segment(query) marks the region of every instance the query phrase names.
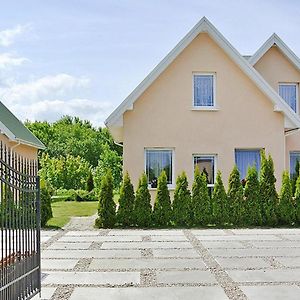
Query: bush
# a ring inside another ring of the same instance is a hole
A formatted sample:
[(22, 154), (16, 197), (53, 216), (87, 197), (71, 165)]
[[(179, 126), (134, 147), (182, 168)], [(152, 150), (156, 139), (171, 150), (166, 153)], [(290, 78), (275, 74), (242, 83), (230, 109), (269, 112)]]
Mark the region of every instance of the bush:
[(138, 188), (137, 188), (135, 200), (134, 205), (134, 217), (136, 225), (140, 227), (146, 227), (151, 225), (151, 215), (152, 211), (151, 200), (151, 196), (149, 192), (148, 185), (147, 177), (145, 173), (144, 173), (139, 180)]
[(166, 226), (170, 224), (172, 214), (170, 197), (168, 188), (167, 183), (167, 177), (165, 171), (163, 171), (160, 175), (158, 179), (157, 193), (154, 205), (153, 216), (153, 221), (155, 225), (160, 226)]
[(220, 170), (218, 171), (216, 179), (216, 184), (215, 182), (212, 198), (212, 208), (213, 222), (218, 225), (220, 225), (228, 222), (228, 201), (225, 189), (223, 183)]
[(51, 204), (51, 189), (46, 181), (42, 180), (40, 182), (40, 198), (41, 204), (40, 208), (41, 212), (41, 226), (44, 228), (49, 219), (50, 219), (53, 217)]
[(278, 202), (278, 197), (275, 186), (276, 179), (274, 175), (274, 166), (273, 161), (270, 155), (267, 159), (263, 150), (261, 153), (262, 158), (261, 162), (260, 181), (260, 195), (262, 206), (262, 217), (264, 225), (273, 226), (277, 224), (276, 210)]
[(122, 185), (120, 189), (119, 208), (118, 207), (117, 218), (118, 222), (124, 226), (127, 226), (132, 225), (133, 221), (133, 212), (135, 196), (134, 195), (134, 189), (129, 176), (128, 172), (126, 172), (123, 181)]
[(110, 171), (108, 170), (107, 174), (102, 178), (102, 180), (99, 194), (98, 217), (96, 220), (95, 225), (100, 228), (100, 227), (107, 228), (111, 228), (114, 226), (116, 219), (116, 207), (115, 203), (113, 199), (113, 179)]
[(230, 175), (229, 179), (228, 198), (230, 210), (229, 215), (229, 221), (235, 225), (239, 225), (243, 223), (244, 211), (244, 207), (243, 188), (240, 179), (240, 174), (238, 169), (236, 165), (235, 165)]
[(208, 225), (211, 221), (211, 217), (212, 213), (211, 208), (211, 203), (208, 190), (207, 183), (207, 178), (205, 174), (200, 174), (199, 168), (196, 167), (194, 175), (194, 180), (192, 190), (192, 203), (191, 201), (193, 220), (194, 224), (199, 225)]
[(280, 194), (280, 199), (278, 207), (278, 220), (279, 224), (288, 225), (292, 225), (295, 221), (295, 208), (293, 202), (292, 188), (291, 183), (288, 172), (284, 172), (283, 174), (282, 181), (282, 186)]
[(90, 192), (94, 189), (94, 185), (93, 176), (92, 172), (90, 171), (88, 175), (87, 181), (86, 184), (86, 189), (89, 193)]
[(191, 197), (190, 192), (188, 189), (188, 181), (185, 172), (182, 173), (182, 174), (178, 176), (176, 182), (176, 186), (174, 195), (174, 199), (172, 207), (173, 209), (173, 220), (175, 225), (184, 226), (188, 226), (192, 224), (191, 219)]
[(259, 186), (260, 187), (258, 179), (258, 174), (256, 168), (257, 167), (250, 167), (248, 170), (246, 179), (246, 183), (244, 193), (245, 199), (246, 197), (245, 204), (245, 208), (244, 221), (245, 225), (262, 225), (261, 207)]
[(297, 159), (295, 168), (295, 172), (292, 176), (291, 181), (292, 189), (292, 193), (293, 197), (295, 195), (296, 187), (296, 183), (297, 179), (299, 176), (300, 164), (298, 159)]
[(295, 218), (296, 216), (296, 221), (299, 225), (300, 223), (300, 176), (299, 176), (296, 182), (295, 197), (295, 203), (296, 215)]

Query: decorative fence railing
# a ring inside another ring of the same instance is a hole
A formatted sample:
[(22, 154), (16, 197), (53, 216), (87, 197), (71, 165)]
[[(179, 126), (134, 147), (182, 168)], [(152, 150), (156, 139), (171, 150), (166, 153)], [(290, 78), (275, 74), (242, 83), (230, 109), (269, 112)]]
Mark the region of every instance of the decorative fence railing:
[(2, 141), (0, 147), (0, 224), (1, 228), (0, 245), (1, 249), (0, 264), (0, 300), (26, 300), (31, 298), (35, 295), (40, 292), (41, 284), (40, 251), (40, 193), (37, 161), (22, 157), (8, 148)]

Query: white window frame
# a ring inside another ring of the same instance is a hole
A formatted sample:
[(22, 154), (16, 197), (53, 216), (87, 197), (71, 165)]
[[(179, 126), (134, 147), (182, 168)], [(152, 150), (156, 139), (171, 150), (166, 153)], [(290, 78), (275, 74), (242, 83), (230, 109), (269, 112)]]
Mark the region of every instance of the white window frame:
[(289, 162), (289, 168), (288, 166), (289, 170), (289, 175), (291, 175), (291, 154), (295, 153), (293, 154), (299, 154), (300, 156), (300, 151), (296, 150), (292, 150), (290, 151), (289, 152), (289, 158), (288, 156)]
[[(146, 167), (146, 152), (150, 150), (155, 151), (167, 150), (172, 152), (172, 183), (170, 184), (168, 184), (168, 189), (174, 189), (175, 185), (175, 148), (169, 147), (145, 147), (144, 150), (144, 171), (147, 176)], [(148, 186), (149, 190), (155, 190), (158, 188), (151, 188), (151, 186), (149, 183)]]
[(193, 180), (194, 178), (195, 167), (194, 162), (195, 157), (206, 158), (214, 158), (214, 184), (207, 184), (208, 187), (214, 187), (216, 181), (217, 171), (218, 170), (217, 165), (217, 159), (218, 155), (216, 154), (206, 154), (196, 153), (192, 155), (192, 168)]
[[(299, 114), (299, 92), (298, 94), (299, 84), (296, 82), (279, 82), (278, 85), (278, 93), (280, 96), (279, 92), (281, 84), (282, 85), (287, 85), (296, 86), (296, 111), (295, 113)], [(286, 102), (284, 98), (283, 100)]]
[[(195, 110), (212, 110), (210, 111), (218, 110), (217, 104), (216, 85), (216, 73), (214, 72), (192, 72), (192, 109)], [(213, 106), (196, 106), (194, 105), (195, 101), (194, 84), (194, 76), (196, 76), (199, 75), (207, 76), (208, 75), (213, 76)]]

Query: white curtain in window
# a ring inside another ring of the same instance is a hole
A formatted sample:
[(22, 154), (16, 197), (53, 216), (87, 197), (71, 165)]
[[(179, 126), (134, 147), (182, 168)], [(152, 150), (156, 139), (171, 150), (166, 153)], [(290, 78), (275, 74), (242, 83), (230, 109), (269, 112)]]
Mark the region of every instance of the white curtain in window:
[(194, 106), (212, 106), (214, 105), (214, 101), (213, 96), (214, 98), (213, 91), (213, 75), (194, 75)]
[(280, 84), (279, 87), (279, 93), (281, 97), (285, 100), (292, 109), (296, 112), (296, 107), (297, 107), (296, 103), (297, 99), (297, 88), (296, 84), (288, 84), (290, 85), (284, 84)]
[(297, 159), (300, 163), (300, 152), (291, 152), (290, 155), (290, 173), (291, 177), (295, 175), (296, 171), (295, 168), (296, 170), (296, 165)]
[(241, 179), (245, 179), (247, 174), (248, 168), (254, 166), (256, 167), (257, 171), (259, 171), (261, 162), (260, 159), (260, 150), (235, 150), (235, 162), (237, 166), (240, 173)]

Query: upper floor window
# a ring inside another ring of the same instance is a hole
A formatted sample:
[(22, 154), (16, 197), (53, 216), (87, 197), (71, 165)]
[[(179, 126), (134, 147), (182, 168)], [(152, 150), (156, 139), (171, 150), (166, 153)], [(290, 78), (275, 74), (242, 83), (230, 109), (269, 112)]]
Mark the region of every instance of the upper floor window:
[(157, 181), (162, 171), (165, 171), (167, 176), (167, 183), (169, 186), (173, 184), (173, 173), (174, 175), (173, 166), (173, 149), (145, 149), (145, 171), (148, 179), (148, 183), (152, 189), (157, 187)]
[(295, 83), (280, 83), (279, 86), (279, 94), (287, 103), (295, 112), (298, 112), (298, 85)]
[(194, 107), (211, 107), (215, 106), (215, 75), (213, 74), (194, 74), (193, 79), (193, 86), (194, 96), (193, 103)]

